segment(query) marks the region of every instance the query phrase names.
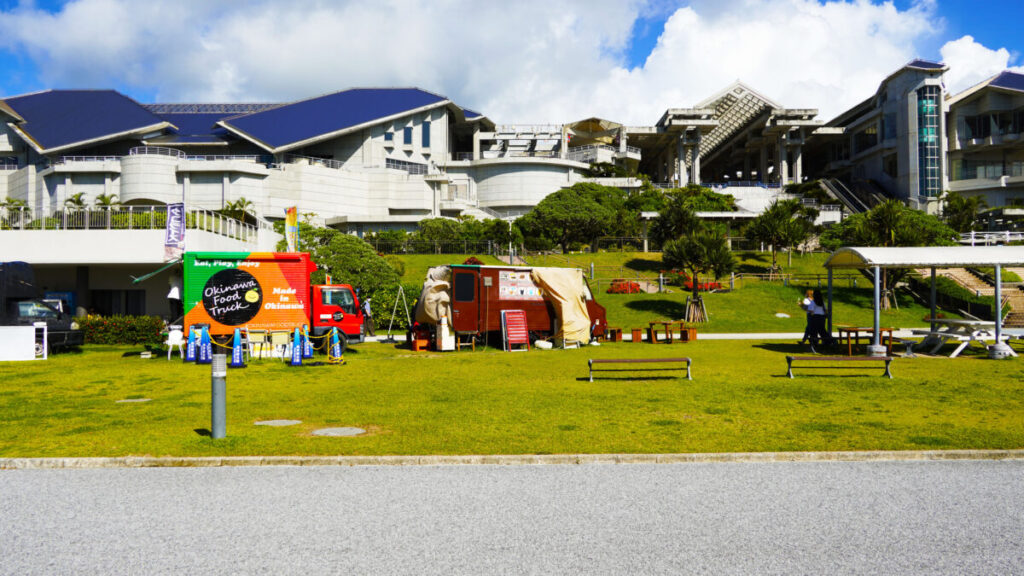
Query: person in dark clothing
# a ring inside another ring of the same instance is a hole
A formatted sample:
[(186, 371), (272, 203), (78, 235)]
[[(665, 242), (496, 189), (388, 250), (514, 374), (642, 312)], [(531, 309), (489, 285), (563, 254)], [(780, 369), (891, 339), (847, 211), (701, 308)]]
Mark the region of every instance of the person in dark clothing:
[(813, 301), (813, 306), (811, 312), (811, 336), (810, 340), (812, 352), (819, 343), (829, 346), (835, 343), (831, 334), (827, 329), (826, 324), (827, 312), (823, 298), (819, 290), (814, 290), (812, 295)]
[(375, 336), (374, 325), (371, 308), (371, 298), (367, 298), (363, 303), (364, 321), (365, 331), (367, 336)]
[(802, 338), (798, 343), (799, 344), (809, 343), (811, 340), (813, 332), (812, 327), (812, 313), (814, 304), (813, 297), (813, 290), (808, 289), (800, 304), (801, 309), (805, 310), (806, 318), (805, 331)]

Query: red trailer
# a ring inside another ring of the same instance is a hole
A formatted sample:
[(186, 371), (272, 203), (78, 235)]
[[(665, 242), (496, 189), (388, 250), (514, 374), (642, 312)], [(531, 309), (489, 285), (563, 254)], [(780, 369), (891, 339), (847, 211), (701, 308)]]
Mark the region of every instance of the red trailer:
[[(476, 265), (453, 265), (432, 269), (417, 307), (417, 322), (436, 324), (439, 316), (450, 314), (451, 327), (457, 335), (477, 335), (501, 330), (501, 314), (503, 310), (523, 310), (526, 314), (529, 331), (537, 337), (548, 337), (557, 334), (566, 291), (570, 301), (581, 300), (590, 324), (588, 337), (602, 335), (607, 327), (606, 310), (597, 303), (581, 271), (577, 269)], [(568, 279), (568, 290), (549, 283), (545, 278), (556, 273)]]

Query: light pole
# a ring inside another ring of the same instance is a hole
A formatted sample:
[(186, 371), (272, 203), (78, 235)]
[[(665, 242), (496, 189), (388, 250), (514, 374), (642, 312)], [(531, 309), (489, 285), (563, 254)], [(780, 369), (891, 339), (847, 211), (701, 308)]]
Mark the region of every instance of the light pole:
[(508, 220), (509, 234), (509, 264), (512, 265), (513, 263), (513, 256), (512, 252), (513, 248), (512, 221)]

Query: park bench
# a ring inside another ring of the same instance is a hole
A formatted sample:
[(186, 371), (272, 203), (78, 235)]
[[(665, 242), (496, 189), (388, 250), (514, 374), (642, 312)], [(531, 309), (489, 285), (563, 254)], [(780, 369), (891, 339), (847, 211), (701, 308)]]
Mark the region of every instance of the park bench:
[[(588, 362), (590, 372), (588, 381), (593, 382), (594, 364), (613, 364), (617, 363), (622, 364), (647, 363), (686, 363), (687, 380), (692, 380), (691, 371), (691, 359), (687, 357), (681, 357), (677, 358), (657, 358), (635, 359), (590, 359)], [(661, 368), (661, 370), (683, 369), (681, 367), (675, 368)], [(657, 370), (657, 368), (652, 368), (649, 370)]]
[[(793, 379), (793, 362), (825, 362), (833, 364), (843, 364), (853, 362), (863, 363), (864, 362), (885, 362), (885, 370), (884, 375), (891, 379), (890, 364), (894, 357), (888, 356), (871, 357), (869, 356), (786, 356), (788, 370), (787, 375)], [(862, 368), (862, 366), (841, 366), (844, 368)], [(829, 366), (827, 367), (838, 368), (838, 366)], [(803, 366), (808, 369), (811, 366)]]

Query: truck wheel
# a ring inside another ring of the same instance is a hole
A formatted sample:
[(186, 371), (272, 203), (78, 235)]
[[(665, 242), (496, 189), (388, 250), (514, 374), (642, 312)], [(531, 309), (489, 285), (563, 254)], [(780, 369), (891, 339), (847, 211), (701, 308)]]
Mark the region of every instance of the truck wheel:
[(40, 342), (36, 342), (35, 344), (35, 348), (34, 352), (36, 357), (40, 357), (43, 356), (44, 352), (44, 347), (42, 343)]

